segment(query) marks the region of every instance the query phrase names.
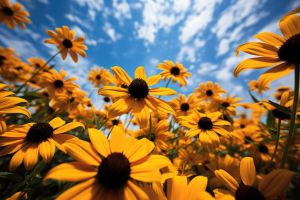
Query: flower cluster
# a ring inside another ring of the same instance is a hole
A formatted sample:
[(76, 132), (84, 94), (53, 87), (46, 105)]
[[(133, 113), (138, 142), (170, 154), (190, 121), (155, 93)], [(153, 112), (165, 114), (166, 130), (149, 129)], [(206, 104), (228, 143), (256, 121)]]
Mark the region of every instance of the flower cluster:
[[(283, 16), (279, 23), (283, 36), (268, 32), (260, 33), (255, 36), (261, 42), (250, 42), (237, 47), (237, 54), (241, 51), (260, 57), (245, 59), (234, 70), (235, 77), (244, 70), (271, 67), (256, 80), (249, 82), (249, 92), (254, 102), (245, 102), (239, 97), (232, 95), (218, 84), (210, 81), (200, 83), (191, 94), (178, 94), (175, 86), (186, 87), (188, 78), (192, 76), (181, 63), (165, 60), (156, 66), (160, 73), (148, 77), (143, 66), (136, 67), (133, 75), (128, 74), (121, 66), (112, 66), (111, 70), (96, 66), (86, 77), (99, 93), (87, 94), (76, 82), (76, 78), (68, 76), (66, 71), (50, 64), (59, 53), (64, 60), (69, 54), (74, 62), (78, 62), (78, 55), (85, 57), (87, 48), (82, 37), (75, 37), (75, 31), (66, 26), (47, 31), (51, 39), (46, 39), (45, 43), (56, 45), (58, 52), (47, 60), (36, 57), (23, 60), (12, 48), (0, 47), (0, 184), (0, 199), (112, 199), (137, 200), (141, 199), (178, 200), (190, 199), (217, 200), (255, 200), (296, 199), (300, 198), (298, 191), (300, 185), (299, 172), (300, 158), (299, 113), (300, 21), (299, 8)], [(24, 23), (31, 23), (28, 12), (18, 3), (11, 4), (9, 0), (0, 0), (0, 23), (4, 23), (11, 29), (18, 25), (22, 28), (26, 28)], [(295, 88), (280, 86), (273, 95), (277, 102), (255, 97), (251, 90), (261, 94), (270, 89), (270, 82), (295, 72)], [(158, 87), (165, 83), (165, 87)]]

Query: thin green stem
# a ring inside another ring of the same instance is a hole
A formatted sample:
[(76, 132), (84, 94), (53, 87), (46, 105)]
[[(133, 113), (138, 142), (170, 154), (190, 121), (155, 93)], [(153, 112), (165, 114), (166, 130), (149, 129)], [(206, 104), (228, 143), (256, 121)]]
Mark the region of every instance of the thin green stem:
[(298, 100), (299, 92), (299, 82), (300, 74), (299, 76), (300, 70), (300, 65), (298, 64), (295, 65), (295, 69), (294, 92), (293, 107), (291, 119), (290, 121), (289, 132), (285, 148), (284, 149), (283, 156), (280, 164), (280, 168), (283, 168), (285, 163), (286, 163), (288, 154), (289, 148), (292, 144), (293, 138), (294, 133), (296, 116)]
[(281, 119), (279, 119), (277, 126), (277, 130), (276, 141), (275, 148), (272, 156), (270, 160), (268, 165), (266, 166), (269, 166), (273, 161), (276, 155), (279, 143), (280, 137), (281, 122)]
[(18, 88), (17, 89), (15, 92), (16, 93), (20, 92), (23, 87), (34, 78), (46, 67), (48, 63), (52, 61), (57, 55), (61, 53), (61, 51), (58, 51), (58, 52), (48, 59), (45, 64), (38, 69), (36, 71), (31, 77), (27, 80)]

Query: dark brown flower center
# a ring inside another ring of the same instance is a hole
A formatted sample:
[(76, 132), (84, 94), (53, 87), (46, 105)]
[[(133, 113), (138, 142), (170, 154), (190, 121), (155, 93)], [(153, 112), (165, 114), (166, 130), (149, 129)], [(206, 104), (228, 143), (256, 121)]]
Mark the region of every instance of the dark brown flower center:
[(278, 55), (279, 58), (289, 63), (295, 63), (299, 64), (300, 62), (300, 58), (299, 54), (300, 50), (300, 34), (296, 34), (290, 38), (279, 48)]
[(101, 80), (101, 76), (98, 74), (96, 77), (97, 80)]
[(120, 121), (118, 119), (114, 119), (113, 121), (112, 119), (112, 124), (114, 125), (118, 125)]
[(132, 81), (129, 86), (128, 89), (129, 94), (134, 98), (135, 98), (139, 99), (144, 98), (148, 95), (149, 91), (148, 85), (147, 84), (145, 80), (138, 78)]
[(223, 102), (221, 105), (226, 108), (230, 106), (230, 103), (226, 102)]
[(153, 142), (155, 141), (156, 137), (154, 133), (150, 133), (148, 136), (148, 139)]
[(130, 163), (128, 159), (121, 153), (113, 153), (103, 159), (99, 167), (98, 166), (98, 171), (97, 178), (99, 183), (104, 187), (108, 189), (119, 189), (125, 186), (130, 177), (131, 168), (130, 167)]
[(26, 140), (31, 141), (29, 142), (39, 143), (43, 141), (45, 141), (53, 135), (53, 130), (52, 126), (48, 123), (36, 123), (29, 129), (26, 136)]
[(264, 196), (261, 194), (259, 190), (258, 191), (255, 187), (244, 185), (243, 185), (239, 187), (235, 193), (235, 199), (238, 200), (265, 200)]
[(279, 119), (284, 120), (291, 119), (291, 116), (287, 113), (281, 111), (277, 109), (273, 109), (275, 110), (272, 110), (272, 114), (275, 115), (273, 116)]
[(206, 95), (208, 96), (212, 96), (213, 95), (213, 91), (211, 90), (206, 90)]
[(72, 48), (73, 44), (71, 40), (67, 39), (64, 39), (62, 43), (65, 48)]
[(14, 11), (9, 7), (4, 7), (1, 9), (4, 14), (8, 16), (13, 16), (14, 15)]
[(56, 88), (62, 88), (64, 86), (64, 82), (61, 80), (55, 80), (54, 83), (53, 83)]
[(177, 66), (173, 66), (170, 71), (171, 74), (176, 76), (180, 74), (180, 70)]
[(244, 124), (240, 124), (240, 128), (242, 129), (246, 127), (246, 125)]
[(198, 122), (198, 127), (203, 130), (211, 130), (213, 126), (213, 124), (210, 118), (206, 117), (202, 117)]
[(5, 63), (3, 62), (7, 59), (5, 57), (0, 55), (0, 67)]
[(259, 152), (266, 154), (268, 154), (269, 150), (267, 146), (263, 144), (259, 144), (258, 147)]
[(108, 103), (109, 101), (110, 103), (110, 98), (109, 97), (105, 97), (103, 98), (104, 102)]
[(249, 136), (245, 136), (244, 138), (244, 142), (245, 144), (249, 144), (254, 141), (253, 140), (250, 136)]
[(182, 103), (180, 107), (181, 111), (185, 111), (184, 112), (189, 110), (189, 104), (187, 103)]

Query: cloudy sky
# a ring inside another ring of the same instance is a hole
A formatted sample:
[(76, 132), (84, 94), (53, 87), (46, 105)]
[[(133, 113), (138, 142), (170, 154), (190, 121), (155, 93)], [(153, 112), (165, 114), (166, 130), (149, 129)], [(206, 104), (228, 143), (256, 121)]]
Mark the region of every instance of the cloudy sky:
[[(209, 80), (217, 82), (232, 94), (243, 96), (247, 101), (248, 97), (246, 90), (248, 81), (256, 78), (259, 72), (248, 71), (241, 74), (238, 78), (234, 78), (232, 72), (238, 62), (248, 56), (243, 54), (235, 57), (235, 48), (242, 43), (253, 40), (252, 35), (264, 31), (280, 33), (278, 26), (278, 21), (283, 14), (300, 4), (299, 0), (167, 0), (76, 0), (19, 0), (31, 14), (32, 23), (25, 31), (18, 29), (10, 31), (4, 26), (0, 25), (0, 42), (2, 46), (12, 46), (24, 58), (39, 56), (46, 59), (55, 53), (56, 49), (43, 43), (47, 37), (46, 30), (67, 25), (76, 31), (77, 35), (85, 36), (89, 50), (87, 59), (80, 59), (79, 63), (75, 64), (70, 60), (63, 61), (59, 58), (55, 61), (58, 68), (62, 68), (69, 72), (69, 76), (78, 76), (78, 81), (85, 90), (92, 91), (91, 85), (87, 83), (87, 72), (95, 65), (109, 68), (115, 65), (123, 66), (131, 76), (135, 68), (140, 65), (144, 66), (149, 74), (154, 74), (160, 72), (156, 68), (157, 64), (165, 59), (181, 62), (193, 75), (189, 80), (188, 87), (176, 90), (187, 94), (193, 91), (198, 84)], [(273, 87), (284, 84), (292, 84), (289, 77), (274, 83)]]

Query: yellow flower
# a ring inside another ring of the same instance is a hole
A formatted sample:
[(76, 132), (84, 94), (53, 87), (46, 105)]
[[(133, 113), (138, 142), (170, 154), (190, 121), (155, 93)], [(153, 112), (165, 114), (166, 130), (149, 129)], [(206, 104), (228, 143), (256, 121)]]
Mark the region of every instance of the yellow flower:
[(85, 49), (86, 50), (88, 49), (86, 45), (84, 45), (84, 37), (79, 37), (75, 39), (75, 32), (74, 30), (70, 30), (67, 26), (62, 26), (62, 28), (56, 28), (56, 32), (52, 31), (53, 30), (48, 30), (48, 34), (51, 38), (45, 40), (45, 43), (54, 44), (56, 44), (61, 54), (63, 60), (65, 60), (68, 54), (69, 53), (74, 62), (78, 62), (78, 54), (83, 57), (86, 57)]
[(208, 181), (207, 177), (201, 176), (197, 176), (194, 178), (188, 183), (187, 182), (187, 177), (185, 176), (175, 176), (175, 177), (169, 180), (168, 183), (168, 199), (171, 200), (186, 200), (184, 199), (193, 200), (214, 200), (214, 199), (206, 190), (206, 186), (207, 188)]
[(179, 123), (183, 126), (189, 128), (189, 129), (186, 133), (187, 136), (192, 137), (199, 135), (200, 142), (203, 147), (205, 148), (209, 148), (209, 149), (218, 147), (220, 142), (218, 134), (219, 134), (227, 138), (231, 135), (230, 134), (229, 132), (223, 128), (223, 126), (227, 126), (231, 124), (227, 121), (219, 119), (222, 115), (222, 113), (218, 112), (216, 112), (205, 114), (198, 112), (188, 116), (184, 116), (179, 118)]
[(238, 103), (242, 98), (230, 96), (228, 96), (224, 98), (219, 98), (219, 99), (215, 101), (219, 104), (220, 110), (224, 115), (236, 115), (236, 107), (239, 106), (239, 103)]
[(186, 86), (187, 84), (186, 78), (190, 77), (192, 75), (188, 72), (187, 72), (183, 65), (177, 62), (175, 65), (172, 61), (166, 60), (164, 60), (164, 63), (159, 63), (157, 67), (163, 71), (160, 73), (164, 79), (165, 80), (171, 78), (174, 83), (177, 82), (181, 88), (182, 85)]
[(300, 17), (296, 15), (292, 15), (285, 17), (279, 24), (283, 37), (279, 35), (269, 32), (264, 32), (254, 36), (263, 42), (252, 42), (246, 43), (240, 46), (236, 49), (237, 54), (241, 51), (254, 55), (259, 56), (259, 57), (247, 59), (238, 64), (234, 71), (234, 75), (238, 76), (240, 72), (249, 69), (258, 69), (265, 68), (273, 66), (272, 68), (263, 73), (260, 77), (261, 80), (264, 80), (269, 83), (284, 76), (285, 76), (294, 70), (294, 64), (300, 63), (300, 60), (298, 55), (300, 43)]
[(205, 100), (216, 99), (220, 97), (220, 94), (224, 94), (227, 92), (219, 86), (218, 83), (214, 83), (214, 84), (210, 81), (209, 80), (206, 84), (204, 83), (200, 83), (198, 88), (195, 89), (195, 92), (197, 96), (200, 100)]
[(46, 72), (48, 71), (50, 67), (47, 65), (45, 60), (41, 58), (36, 57), (32, 57), (32, 58), (27, 59), (29, 63), (35, 70), (40, 70), (38, 69), (43, 68), (42, 72), (43, 71)]
[(84, 127), (81, 123), (77, 122), (73, 122), (66, 124), (66, 122), (58, 117), (52, 120), (48, 123), (41, 122), (39, 123), (29, 123), (22, 125), (12, 125), (7, 128), (6, 132), (0, 135), (0, 146), (4, 148), (0, 152), (0, 156), (14, 153), (10, 161), (9, 166), (10, 171), (14, 170), (23, 162), (26, 169), (31, 170), (38, 161), (38, 155), (40, 154), (44, 162), (49, 163), (53, 157), (55, 152), (55, 146), (63, 151), (62, 143), (70, 139), (76, 138), (77, 137), (67, 134), (62, 134), (68, 131), (72, 130), (78, 127)]
[(23, 30), (24, 29), (26, 28), (25, 23), (27, 23), (31, 24), (31, 20), (27, 17), (30, 16), (29, 12), (23, 10), (23, 5), (19, 3), (10, 4), (10, 0), (1, 0), (0, 3), (0, 23), (5, 23), (8, 27), (12, 29), (15, 28), (16, 24), (20, 26)]
[(167, 103), (162, 100), (158, 98), (153, 97), (152, 95), (157, 95), (161, 96), (170, 95), (176, 94), (176, 91), (168, 88), (148, 88), (160, 81), (160, 75), (152, 76), (147, 78), (143, 67), (138, 67), (135, 71), (135, 79), (133, 79), (120, 67), (113, 67), (112, 69), (116, 77), (124, 82), (124, 87), (120, 86), (105, 86), (99, 90), (99, 94), (105, 96), (109, 96), (117, 99), (110, 107), (110, 117), (114, 117), (130, 112), (135, 113), (139, 113), (144, 110), (148, 110), (150, 109), (154, 112), (160, 112), (172, 114), (175, 112)]
[(143, 137), (147, 138), (155, 144), (155, 153), (156, 151), (158, 153), (168, 149), (168, 140), (174, 137), (174, 133), (173, 135), (170, 131), (169, 133), (169, 127), (170, 125), (168, 120), (161, 120), (159, 121), (151, 119), (151, 125), (150, 125), (145, 128), (143, 128), (131, 133), (133, 136), (138, 138)]
[(79, 86), (72, 82), (76, 80), (76, 78), (70, 78), (66, 79), (66, 73), (64, 70), (60, 70), (60, 72), (59, 74), (56, 70), (52, 70), (48, 72), (50, 73), (43, 73), (42, 79), (41, 80), (41, 84), (47, 91), (50, 97), (51, 98), (59, 94), (67, 93), (68, 91), (71, 92), (75, 89), (79, 87)]
[(235, 196), (235, 200), (255, 200), (264, 200), (283, 199), (290, 182), (295, 173), (288, 170), (280, 169), (274, 170), (267, 175), (263, 177), (259, 184), (257, 188), (253, 186), (256, 180), (256, 171), (254, 163), (252, 157), (245, 157), (241, 160), (240, 167), (240, 174), (243, 184), (239, 184), (231, 175), (224, 170), (220, 169), (215, 171), (216, 176), (231, 192), (232, 196)]
[(261, 94), (265, 91), (269, 90), (270, 89), (269, 82), (263, 81), (262, 82), (259, 78), (259, 80), (253, 80), (248, 83), (249, 89), (251, 91), (256, 91), (260, 94)]
[(159, 182), (163, 179), (160, 169), (170, 164), (169, 158), (158, 155), (150, 155), (154, 147), (153, 143), (146, 139), (138, 140), (132, 137), (126, 137), (124, 131), (116, 125), (111, 133), (111, 138), (109, 141), (102, 132), (95, 129), (89, 129), (89, 136), (92, 144), (81, 140), (70, 140), (64, 145), (69, 155), (77, 161), (59, 165), (53, 168), (46, 176), (44, 180), (53, 179), (61, 181), (76, 182), (82, 182), (62, 193), (57, 199), (63, 199), (84, 198), (85, 200), (92, 199), (149, 199), (145, 192), (138, 186), (137, 181), (146, 183)]
[(94, 86), (99, 87), (103, 84), (104, 85), (109, 85), (111, 83), (111, 79), (113, 79), (113, 75), (107, 70), (103, 68), (96, 67), (90, 71), (89, 74), (88, 78)]
[(179, 98), (174, 98), (170, 103), (170, 104), (174, 109), (176, 113), (176, 117), (189, 115), (190, 114), (199, 110), (202, 104), (196, 97), (195, 94), (190, 94), (187, 99), (185, 96), (186, 95), (180, 94)]

